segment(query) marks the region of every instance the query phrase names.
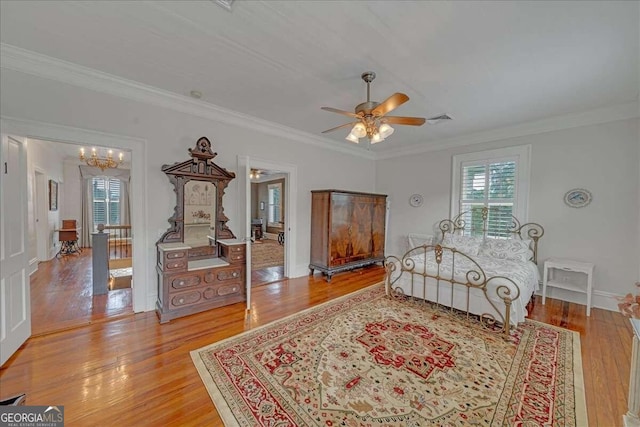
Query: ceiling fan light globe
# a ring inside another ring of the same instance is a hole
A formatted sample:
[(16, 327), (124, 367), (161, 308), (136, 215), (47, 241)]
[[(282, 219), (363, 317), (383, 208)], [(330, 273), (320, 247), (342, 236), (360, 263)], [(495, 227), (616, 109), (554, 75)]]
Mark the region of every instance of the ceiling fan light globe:
[(357, 138), (361, 138), (366, 136), (366, 128), (364, 124), (362, 123), (357, 123), (353, 128), (351, 131), (351, 135), (353, 135)]
[(384, 139), (379, 132), (377, 133), (375, 133), (371, 139), (371, 144), (379, 143), (380, 142), (384, 141)]
[(345, 139), (351, 142), (355, 143), (359, 143), (359, 138), (352, 133), (349, 133), (349, 134)]
[(387, 123), (383, 123), (380, 127), (379, 129), (379, 133), (380, 137), (384, 140), (385, 139), (392, 134), (396, 130), (388, 124)]

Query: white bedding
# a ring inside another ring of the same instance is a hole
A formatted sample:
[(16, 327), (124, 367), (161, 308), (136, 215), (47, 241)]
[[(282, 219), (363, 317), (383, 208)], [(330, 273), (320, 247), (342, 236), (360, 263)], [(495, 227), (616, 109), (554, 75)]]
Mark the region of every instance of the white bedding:
[[(393, 283), (392, 288), (401, 287), (403, 294), (425, 299), (425, 290), (427, 300), (466, 311), (467, 303), (467, 287), (463, 285), (454, 285), (452, 302), (451, 287), (450, 283), (443, 280), (439, 282), (439, 292), (436, 291), (436, 278), (422, 276), (426, 257), (427, 275), (436, 276), (438, 265), (435, 260), (433, 250), (425, 252), (420, 250), (418, 255), (411, 256), (416, 265), (411, 271), (418, 274), (403, 273), (398, 280)], [(538, 290), (539, 274), (537, 266), (531, 261), (523, 262), (500, 259), (483, 256), (472, 257), (483, 270), (487, 279), (498, 276), (508, 277), (516, 283), (520, 291), (520, 297), (511, 304), (510, 324), (522, 323), (527, 315), (526, 306), (534, 292)], [(469, 312), (478, 315), (489, 313), (499, 320), (503, 319), (486, 299), (482, 291), (478, 289), (471, 289), (469, 300)], [(512, 299), (517, 294), (512, 283), (506, 279), (497, 278), (489, 281), (487, 288), (487, 296), (500, 311), (504, 313), (504, 301), (496, 294), (497, 286), (504, 285), (512, 290)], [(466, 257), (458, 253), (455, 257), (455, 270), (452, 277), (459, 282), (467, 283), (467, 271), (472, 270), (478, 271), (477, 266)], [(450, 280), (452, 276), (451, 266), (453, 256), (450, 251), (445, 250), (439, 272), (439, 276)], [(400, 268), (398, 264), (396, 270), (391, 279), (397, 278)]]

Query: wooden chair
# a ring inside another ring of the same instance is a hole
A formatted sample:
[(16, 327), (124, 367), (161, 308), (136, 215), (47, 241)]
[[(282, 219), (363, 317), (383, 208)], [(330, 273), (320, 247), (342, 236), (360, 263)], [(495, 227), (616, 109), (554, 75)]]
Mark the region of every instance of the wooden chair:
[(58, 239), (61, 243), (61, 247), (59, 251), (56, 256), (66, 255), (74, 253), (82, 252), (78, 244), (78, 235), (77, 224), (75, 219), (70, 219), (64, 220), (63, 218), (61, 227), (58, 231)]

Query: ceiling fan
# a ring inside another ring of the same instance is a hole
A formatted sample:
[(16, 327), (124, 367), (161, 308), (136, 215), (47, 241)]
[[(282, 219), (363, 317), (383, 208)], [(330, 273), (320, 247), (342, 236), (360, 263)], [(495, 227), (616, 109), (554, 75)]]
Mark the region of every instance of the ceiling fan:
[(320, 107), (324, 110), (348, 116), (358, 120), (323, 131), (322, 133), (328, 133), (346, 127), (354, 126), (346, 139), (357, 144), (359, 139), (366, 136), (372, 144), (381, 142), (395, 131), (389, 124), (418, 126), (423, 125), (427, 119), (418, 117), (385, 116), (386, 114), (408, 101), (409, 97), (402, 93), (395, 93), (381, 103), (370, 100), (370, 83), (375, 79), (376, 75), (373, 71), (367, 71), (360, 76), (367, 83), (367, 101), (356, 106), (354, 113), (330, 107)]

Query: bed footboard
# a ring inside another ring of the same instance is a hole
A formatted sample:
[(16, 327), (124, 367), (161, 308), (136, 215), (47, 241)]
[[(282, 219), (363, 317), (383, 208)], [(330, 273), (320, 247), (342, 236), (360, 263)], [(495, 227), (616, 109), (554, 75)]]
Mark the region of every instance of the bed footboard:
[(484, 270), (473, 258), (458, 250), (437, 244), (420, 246), (410, 249), (400, 258), (392, 256), (385, 257), (385, 290), (388, 297), (404, 298), (409, 297), (431, 303), (463, 313), (469, 321), (475, 315), (486, 328), (509, 335), (511, 331), (511, 313), (512, 305), (521, 295), (520, 288), (512, 279), (502, 276), (487, 277)]

